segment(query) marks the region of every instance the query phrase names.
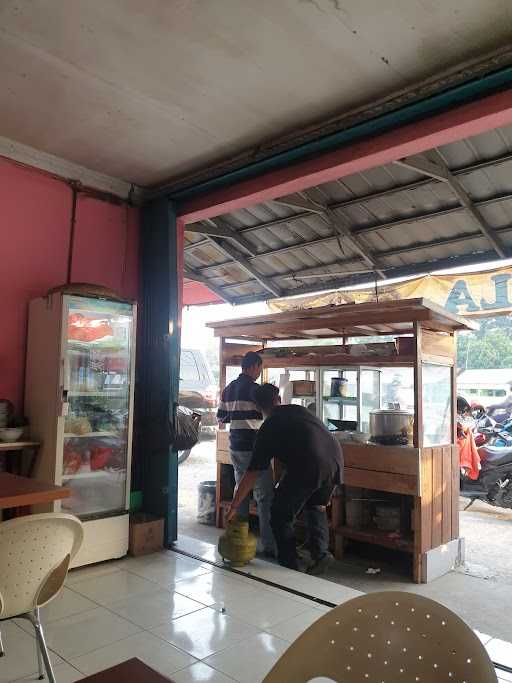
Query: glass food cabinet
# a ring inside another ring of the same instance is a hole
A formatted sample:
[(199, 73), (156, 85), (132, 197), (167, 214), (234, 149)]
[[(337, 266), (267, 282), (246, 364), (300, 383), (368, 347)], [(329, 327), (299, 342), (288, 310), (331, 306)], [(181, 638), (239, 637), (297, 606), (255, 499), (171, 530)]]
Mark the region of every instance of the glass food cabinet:
[(319, 416), (330, 430), (346, 430), (367, 432), (369, 428), (369, 414), (371, 410), (380, 409), (381, 395), (381, 373), (379, 369), (359, 367), (345, 368), (319, 368), (320, 377)]

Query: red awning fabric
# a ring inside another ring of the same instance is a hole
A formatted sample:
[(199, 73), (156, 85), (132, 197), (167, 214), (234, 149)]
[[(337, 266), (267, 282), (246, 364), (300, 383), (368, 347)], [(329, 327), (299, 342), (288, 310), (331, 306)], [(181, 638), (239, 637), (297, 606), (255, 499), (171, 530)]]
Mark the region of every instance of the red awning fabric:
[(197, 282), (185, 279), (183, 283), (183, 306), (213, 304), (217, 304), (224, 303), (224, 301), (218, 297), (215, 293), (211, 292), (204, 284)]

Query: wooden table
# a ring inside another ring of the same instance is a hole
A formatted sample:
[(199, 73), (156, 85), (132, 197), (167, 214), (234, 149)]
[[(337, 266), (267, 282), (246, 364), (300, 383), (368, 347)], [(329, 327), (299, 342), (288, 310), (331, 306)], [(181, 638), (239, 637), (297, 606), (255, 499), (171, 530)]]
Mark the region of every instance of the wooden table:
[(43, 503), (47, 503), (69, 497), (71, 493), (70, 489), (65, 487), (57, 486), (34, 479), (8, 473), (0, 473), (0, 509), (16, 508), (20, 508)]
[[(23, 474), (21, 470), (21, 458), (23, 451), (31, 451), (31, 457), (25, 473), (29, 478), (32, 474), (39, 449), (41, 444), (37, 442), (25, 441), (17, 442), (0, 442), (0, 455), (6, 452), (8, 458), (7, 462), (8, 472), (14, 473), (19, 475)], [(14, 460), (13, 455), (17, 457), (16, 467), (14, 467)]]
[(84, 683), (124, 683), (129, 681), (131, 683), (173, 683), (172, 680), (158, 673), (138, 659), (134, 658), (106, 670), (82, 679)]

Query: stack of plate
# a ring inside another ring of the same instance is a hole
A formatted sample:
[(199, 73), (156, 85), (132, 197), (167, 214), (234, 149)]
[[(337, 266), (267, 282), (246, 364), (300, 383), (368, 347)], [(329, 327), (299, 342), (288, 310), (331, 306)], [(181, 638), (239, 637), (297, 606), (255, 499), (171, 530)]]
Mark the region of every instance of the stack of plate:
[(11, 406), (10, 402), (5, 399), (0, 399), (0, 428), (5, 428), (8, 422), (11, 410)]

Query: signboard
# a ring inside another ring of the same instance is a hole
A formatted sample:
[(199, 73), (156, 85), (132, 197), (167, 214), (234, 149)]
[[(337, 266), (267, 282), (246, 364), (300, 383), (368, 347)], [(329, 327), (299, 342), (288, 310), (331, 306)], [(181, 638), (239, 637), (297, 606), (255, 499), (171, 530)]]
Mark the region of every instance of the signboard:
[(452, 275), (429, 275), (395, 284), (356, 290), (348, 291), (338, 291), (315, 296), (294, 299), (269, 301), (268, 304), (272, 311), (281, 311), (351, 303), (361, 303), (419, 298), (426, 298), (456, 314), (471, 316), (489, 316), (512, 312), (512, 265), (492, 270)]

